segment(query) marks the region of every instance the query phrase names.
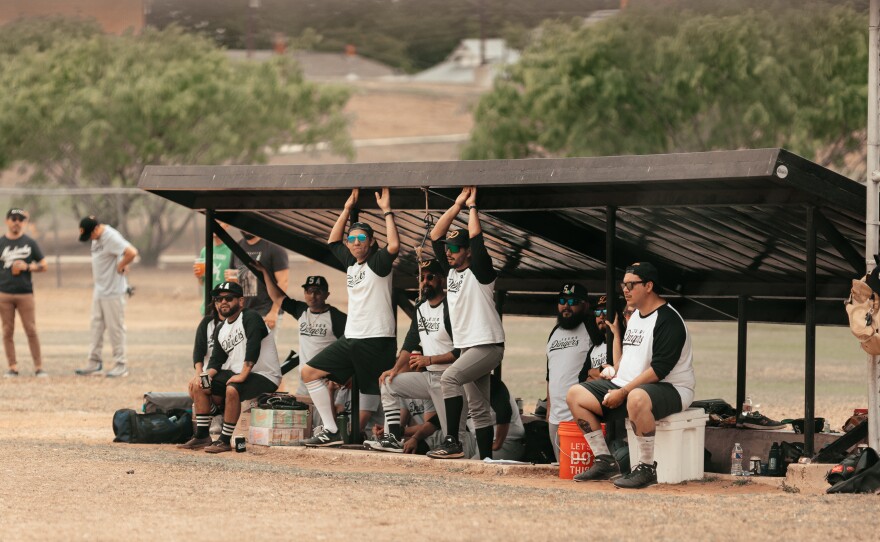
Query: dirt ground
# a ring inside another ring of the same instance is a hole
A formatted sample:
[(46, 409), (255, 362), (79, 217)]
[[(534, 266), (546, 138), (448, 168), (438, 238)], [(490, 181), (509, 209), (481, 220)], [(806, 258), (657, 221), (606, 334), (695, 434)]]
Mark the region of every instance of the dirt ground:
[[(225, 539), (296, 539), (340, 540), (363, 536), (428, 540), (559, 540), (587, 537), (591, 539), (766, 540), (774, 539), (815, 540), (840, 537), (844, 528), (849, 540), (875, 540), (880, 524), (875, 496), (815, 496), (789, 493), (778, 488), (718, 479), (630, 491), (616, 490), (609, 483), (577, 484), (545, 474), (470, 470), (458, 463), (357, 452), (271, 449), (265, 455), (227, 453), (219, 456), (177, 450), (172, 446), (112, 444), (111, 415), (118, 408), (138, 408), (144, 392), (181, 390), (191, 371), (188, 361), (196, 321), (197, 291), (185, 265), (158, 271), (134, 270), (133, 279), (139, 287), (126, 312), (132, 376), (118, 381), (73, 376), (73, 369), (83, 363), (88, 341), (89, 283), (87, 266), (65, 268), (64, 288), (56, 288), (51, 274), (37, 277), (38, 320), (49, 379), (34, 379), (23, 335), (16, 337), (23, 377), (0, 380), (0, 453), (4, 459), (0, 487), (0, 532), (3, 540), (183, 540), (219, 536)], [(295, 263), (297, 274), (313, 271), (310, 263)], [(290, 321), (287, 335), (281, 342), (293, 340)]]

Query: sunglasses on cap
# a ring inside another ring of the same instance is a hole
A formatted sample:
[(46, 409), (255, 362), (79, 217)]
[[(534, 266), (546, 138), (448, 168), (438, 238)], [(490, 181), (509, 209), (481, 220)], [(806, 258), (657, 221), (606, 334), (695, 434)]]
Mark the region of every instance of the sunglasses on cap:
[(432, 273), (426, 273), (428, 274), (423, 274), (420, 279), (422, 281), (431, 281), (435, 279), (436, 275)]
[(364, 234), (358, 234), (356, 235), (349, 235), (347, 238), (349, 243), (353, 243), (356, 241), (362, 242), (362, 243), (366, 241), (368, 235)]
[(224, 301), (229, 302), (239, 298), (241, 296), (233, 295), (220, 295), (212, 297), (215, 303), (219, 303)]
[(560, 297), (559, 300), (559, 305), (565, 305), (574, 306), (575, 304), (579, 304), (581, 301), (577, 299), (573, 298), (568, 298)]
[(607, 309), (598, 309), (593, 311), (595, 316), (597, 317), (607, 315)]
[(632, 291), (637, 284), (643, 284), (646, 282), (642, 280), (638, 281), (634, 281), (624, 282), (620, 283), (621, 289), (624, 289)]

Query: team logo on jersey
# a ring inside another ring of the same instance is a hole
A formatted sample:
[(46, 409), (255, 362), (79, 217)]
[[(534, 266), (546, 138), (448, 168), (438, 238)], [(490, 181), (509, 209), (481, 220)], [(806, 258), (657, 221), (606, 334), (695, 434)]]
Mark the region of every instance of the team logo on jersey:
[(447, 294), (456, 294), (460, 292), (462, 286), (463, 280), (463, 276), (459, 276), (458, 278), (454, 277), (451, 272), (447, 282)]
[(223, 350), (228, 353), (245, 340), (245, 336), (243, 328), (239, 327), (236, 327), (225, 337), (220, 340), (220, 345)]
[(601, 368), (605, 364), (607, 357), (607, 350), (605, 345), (599, 345), (593, 349), (593, 352), (591, 356), (591, 368)]
[(623, 342), (623, 346), (629, 345), (633, 346), (637, 346), (641, 345), (644, 339), (644, 330), (640, 329), (627, 329)]
[(432, 333), (436, 333), (440, 331), (440, 317), (429, 317), (431, 318), (419, 317), (418, 330), (421, 332)]
[(579, 344), (579, 337), (575, 336), (567, 337), (568, 338), (554, 340), (549, 347), (549, 351), (552, 352), (552, 351), (565, 349), (577, 347)]
[(31, 256), (32, 249), (30, 245), (25, 245), (20, 247), (13, 247), (9, 246), (5, 247), (0, 255), (0, 258), (3, 262), (3, 267), (7, 269), (10, 268), (15, 260), (25, 260)]
[(367, 270), (363, 269), (354, 273), (350, 272), (347, 275), (347, 286), (350, 288), (356, 287), (364, 281), (366, 277), (366, 271)]
[(425, 405), (423, 400), (409, 400), (406, 404), (407, 409), (412, 417), (420, 417), (424, 415), (425, 411)]
[(328, 330), (326, 323), (320, 323), (310, 324), (306, 321), (300, 322), (300, 332), (301, 336), (316, 337), (326, 337)]

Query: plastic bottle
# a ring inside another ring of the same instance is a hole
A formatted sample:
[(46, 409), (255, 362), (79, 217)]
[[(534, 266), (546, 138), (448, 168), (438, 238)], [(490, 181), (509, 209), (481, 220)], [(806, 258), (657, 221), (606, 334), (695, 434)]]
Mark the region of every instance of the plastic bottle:
[(780, 473), (780, 450), (778, 442), (774, 442), (771, 447), (769, 452), (768, 463), (768, 475), (773, 476), (778, 476)]
[(743, 450), (739, 442), (735, 443), (731, 453), (731, 468), (730, 473), (734, 476), (740, 476), (744, 475), (742, 460), (743, 462)]
[(752, 400), (750, 396), (746, 396), (742, 406), (742, 415), (747, 416), (751, 414), (752, 410), (753, 404)]

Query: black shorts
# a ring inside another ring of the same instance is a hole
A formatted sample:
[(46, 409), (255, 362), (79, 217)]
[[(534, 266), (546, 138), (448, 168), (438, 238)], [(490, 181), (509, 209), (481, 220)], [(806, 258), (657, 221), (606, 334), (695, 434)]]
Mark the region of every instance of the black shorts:
[[(661, 382), (639, 385), (636, 389), (643, 389), (648, 395), (652, 404), (652, 413), (656, 421), (672, 414), (682, 411), (681, 397), (672, 384)], [(593, 381), (584, 382), (580, 384), (595, 396), (601, 404), (607, 392), (621, 388), (608, 380), (601, 379)], [(603, 418), (612, 420), (627, 417), (627, 400), (623, 404), (614, 409), (609, 409), (603, 405)]]
[[(241, 402), (258, 397), (261, 393), (268, 393), (275, 392), (278, 386), (264, 376), (254, 373), (250, 373), (244, 383), (233, 383), (228, 385), (238, 390)], [(237, 374), (229, 370), (220, 370), (214, 377), (211, 382), (211, 392), (213, 396), (225, 397), (226, 393), (227, 381)]]
[(392, 368), (396, 360), (397, 348), (396, 338), (392, 337), (353, 339), (341, 337), (310, 360), (307, 365), (319, 370), (327, 372), (329, 379), (339, 384), (345, 384), (352, 376), (356, 374), (358, 388), (362, 394), (380, 395), (378, 380), (381, 373)]

